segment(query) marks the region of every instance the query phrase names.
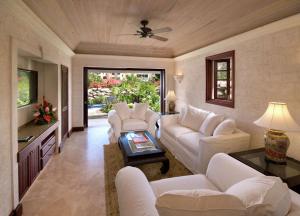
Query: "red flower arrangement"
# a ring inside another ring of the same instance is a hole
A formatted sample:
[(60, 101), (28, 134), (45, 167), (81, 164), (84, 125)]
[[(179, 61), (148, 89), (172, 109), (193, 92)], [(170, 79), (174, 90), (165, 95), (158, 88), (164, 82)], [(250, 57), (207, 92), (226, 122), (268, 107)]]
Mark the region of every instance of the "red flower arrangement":
[(43, 102), (44, 103), (35, 105), (34, 109), (35, 109), (33, 116), (35, 117), (35, 123), (41, 125), (52, 123), (56, 121), (55, 113), (56, 109), (57, 108), (53, 108), (53, 105), (47, 101), (46, 102), (45, 97), (43, 97)]

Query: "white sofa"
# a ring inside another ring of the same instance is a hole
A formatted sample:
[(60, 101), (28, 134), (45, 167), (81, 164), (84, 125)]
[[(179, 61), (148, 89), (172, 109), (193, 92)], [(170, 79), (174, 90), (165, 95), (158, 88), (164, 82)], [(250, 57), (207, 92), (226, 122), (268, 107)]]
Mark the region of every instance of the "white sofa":
[[(211, 158), (206, 174), (207, 175), (200, 174), (163, 179), (157, 181), (149, 182), (140, 169), (131, 167), (125, 167), (118, 172), (115, 183), (117, 191), (120, 216), (159, 216), (158, 212), (155, 206), (157, 198), (163, 193), (174, 190), (182, 190), (207, 189), (225, 192), (229, 187), (245, 179), (257, 176), (262, 176), (264, 175), (233, 158), (223, 153), (218, 153)], [(291, 197), (291, 205), (288, 216), (296, 216), (300, 215), (300, 195), (293, 191), (289, 190)]]
[(113, 110), (109, 111), (108, 116), (108, 121), (111, 127), (110, 128), (108, 132), (109, 136), (109, 139), (110, 143), (115, 143), (117, 142), (119, 137), (120, 137), (121, 132), (134, 131), (143, 130), (147, 130), (155, 137), (156, 126), (156, 122), (158, 121), (160, 117), (159, 114), (149, 109), (148, 108), (145, 114), (145, 120), (135, 118), (131, 118), (133, 110), (131, 108), (130, 110), (130, 118), (122, 120), (115, 110)]
[(169, 151), (193, 173), (205, 173), (209, 161), (212, 156), (216, 153), (223, 152), (228, 153), (246, 150), (249, 148), (250, 142), (250, 135), (236, 128), (232, 134), (224, 135), (210, 136), (206, 136), (199, 131), (200, 130), (196, 131), (181, 124), (179, 119), (181, 115), (177, 114), (178, 115), (166, 115), (161, 117), (161, 135), (160, 140), (163, 144)]

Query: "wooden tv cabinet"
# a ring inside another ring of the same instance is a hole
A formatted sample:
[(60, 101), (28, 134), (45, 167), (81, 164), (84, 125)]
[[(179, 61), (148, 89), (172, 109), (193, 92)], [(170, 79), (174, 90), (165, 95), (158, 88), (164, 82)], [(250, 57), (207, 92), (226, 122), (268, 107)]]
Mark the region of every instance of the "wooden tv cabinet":
[(35, 137), (28, 142), (19, 142), (17, 158), (18, 165), (19, 187), (19, 199), (21, 200), (24, 195), (36, 178), (41, 170), (43, 169), (55, 151), (56, 145), (56, 131), (58, 127), (58, 122), (46, 125), (36, 125), (32, 122), (31, 122), (19, 128), (18, 133), (18, 137), (33, 136)]

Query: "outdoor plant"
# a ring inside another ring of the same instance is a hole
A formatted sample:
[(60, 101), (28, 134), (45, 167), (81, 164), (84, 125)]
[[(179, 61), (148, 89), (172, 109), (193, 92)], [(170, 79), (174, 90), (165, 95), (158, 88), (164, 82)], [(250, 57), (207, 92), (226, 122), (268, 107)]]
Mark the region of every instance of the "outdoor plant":
[(155, 111), (160, 111), (159, 92), (157, 91), (157, 87), (153, 82), (149, 81), (144, 81), (141, 79), (137, 77), (132, 75), (128, 75), (124, 81), (119, 85), (112, 88), (112, 92), (115, 97), (116, 97), (118, 101), (124, 101), (128, 103), (128, 104), (136, 102), (148, 103), (150, 108)]
[(55, 113), (56, 109), (57, 108), (53, 108), (53, 105), (47, 101), (46, 101), (44, 97), (43, 98), (43, 102), (40, 104), (36, 104), (34, 107), (34, 112), (33, 116), (35, 117), (34, 122), (37, 124), (42, 125), (52, 123), (56, 121)]

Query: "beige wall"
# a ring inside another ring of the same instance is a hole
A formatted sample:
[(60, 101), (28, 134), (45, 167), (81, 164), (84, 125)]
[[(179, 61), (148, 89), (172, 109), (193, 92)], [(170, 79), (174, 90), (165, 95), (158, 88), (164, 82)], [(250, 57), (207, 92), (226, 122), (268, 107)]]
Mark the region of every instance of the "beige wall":
[(72, 76), (73, 96), (72, 100), (73, 114), (73, 127), (79, 127), (83, 126), (83, 67), (93, 67), (116, 68), (136, 68), (165, 69), (166, 73), (166, 81), (167, 89), (174, 89), (174, 82), (173, 78), (174, 72), (174, 68), (175, 64), (173, 59), (161, 58), (130, 57), (122, 56), (108, 56), (86, 55), (75, 55), (72, 59)]
[(70, 56), (72, 53), (49, 28), (36, 17), (21, 0), (2, 0), (0, 3), (0, 53), (0, 97), (1, 101), (0, 122), (0, 132), (1, 130), (0, 145), (0, 216), (7, 216), (18, 203), (18, 171), (16, 159), (17, 151), (17, 129), (18, 125), (16, 100), (17, 96), (16, 85), (17, 81), (16, 76), (16, 71), (19, 54), (24, 51), (34, 54), (40, 59), (44, 59), (57, 64), (64, 64), (71, 68)]
[[(278, 101), (287, 102), (291, 114), (300, 125), (300, 20), (298, 15), (298, 26), (287, 27), (291, 22), (295, 22), (295, 19), (290, 19), (260, 28), (223, 41), (211, 46), (184, 56), (176, 58), (176, 71), (184, 74), (184, 78), (181, 84), (176, 84), (176, 93), (178, 97), (178, 107), (183, 104), (189, 104), (218, 113), (223, 114), (229, 117), (236, 119), (238, 127), (251, 134), (251, 145), (254, 147), (263, 145), (263, 136), (264, 130), (254, 125), (253, 121), (257, 119), (263, 114), (267, 107), (268, 102), (273, 101)], [(235, 75), (236, 79), (235, 84), (235, 109), (205, 103), (205, 57), (231, 50), (235, 50), (236, 66)], [(290, 148), (289, 154), (294, 157), (300, 159), (300, 143), (299, 134), (295, 133), (290, 133), (292, 143)]]

